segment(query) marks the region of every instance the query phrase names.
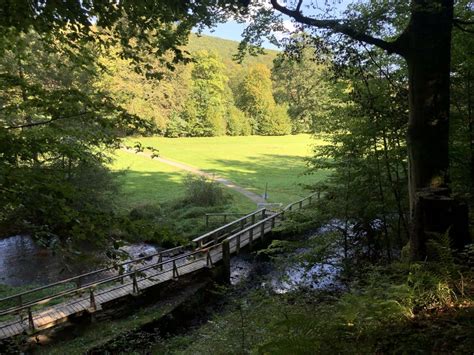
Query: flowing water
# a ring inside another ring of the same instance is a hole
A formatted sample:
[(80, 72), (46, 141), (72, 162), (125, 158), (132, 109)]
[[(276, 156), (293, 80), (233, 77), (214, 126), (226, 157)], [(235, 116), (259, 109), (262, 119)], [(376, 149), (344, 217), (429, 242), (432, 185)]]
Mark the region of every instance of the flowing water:
[[(16, 235), (4, 239), (0, 239), (0, 284), (12, 286), (38, 285), (43, 285), (62, 280), (83, 273), (91, 271), (99, 267), (98, 263), (85, 262), (84, 259), (70, 260), (66, 262), (62, 257), (54, 253), (47, 248), (43, 248), (35, 243), (31, 236), (25, 235)], [(131, 258), (136, 258), (158, 252), (159, 248), (153, 245), (144, 243), (139, 243), (126, 246), (122, 248)]]
[[(50, 250), (37, 245), (31, 237), (26, 235), (17, 235), (0, 240), (0, 283), (11, 286), (42, 285), (58, 281), (96, 269), (100, 266), (80, 259), (65, 263), (64, 259)], [(266, 275), (261, 281), (262, 286), (270, 287), (274, 292), (283, 293), (302, 287), (316, 289), (329, 288), (335, 286), (340, 269), (332, 264), (337, 264), (337, 260), (329, 264), (291, 264), (279, 269), (274, 263), (257, 261), (251, 254), (242, 254), (232, 258), (231, 267), (231, 283), (235, 285), (248, 278), (253, 274)], [(161, 249), (157, 246), (145, 243), (137, 243), (120, 248), (131, 258), (136, 258), (155, 253)], [(316, 235), (320, 232), (325, 232), (324, 228), (329, 229), (329, 225), (321, 229)], [(305, 252), (303, 249), (295, 253)]]

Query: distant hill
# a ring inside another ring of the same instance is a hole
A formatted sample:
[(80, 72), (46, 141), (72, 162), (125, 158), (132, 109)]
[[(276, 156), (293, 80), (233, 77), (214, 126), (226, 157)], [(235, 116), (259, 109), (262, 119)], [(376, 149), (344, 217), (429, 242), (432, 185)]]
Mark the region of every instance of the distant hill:
[(230, 76), (237, 71), (237, 72), (247, 67), (247, 66), (259, 63), (267, 65), (271, 69), (273, 65), (273, 61), (278, 53), (278, 51), (272, 50), (265, 50), (265, 54), (257, 56), (247, 56), (241, 65), (233, 60), (233, 56), (237, 53), (239, 42), (220, 38), (212, 36), (203, 35), (199, 36), (193, 33), (190, 38), (187, 46), (187, 50), (192, 53), (202, 50), (205, 50), (217, 52), (228, 69)]

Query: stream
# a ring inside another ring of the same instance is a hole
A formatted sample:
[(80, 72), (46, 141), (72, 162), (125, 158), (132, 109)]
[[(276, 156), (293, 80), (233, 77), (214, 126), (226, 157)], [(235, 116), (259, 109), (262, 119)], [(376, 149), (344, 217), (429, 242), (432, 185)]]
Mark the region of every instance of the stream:
[[(11, 286), (43, 285), (61, 280), (97, 269), (98, 265), (82, 260), (68, 261), (67, 268), (63, 259), (48, 249), (38, 246), (30, 236), (24, 235), (17, 235), (0, 240), (0, 284)], [(284, 293), (300, 288), (322, 289), (334, 286), (339, 272), (337, 267), (326, 264), (315, 264), (310, 266), (303, 264), (293, 264), (287, 265), (282, 268), (278, 267), (273, 263), (255, 260), (253, 255), (244, 253), (233, 257), (231, 264), (231, 284), (236, 285), (240, 282), (254, 276), (261, 286), (270, 288), (277, 293)], [(149, 254), (155, 253), (161, 249), (157, 246), (145, 243), (136, 243), (120, 248), (132, 258), (137, 258)], [(296, 254), (305, 250), (297, 250)]]
[[(17, 235), (6, 238), (0, 240), (0, 284), (11, 286), (22, 286), (33, 285), (40, 286), (55, 282), (97, 269), (99, 265), (79, 259), (67, 262), (67, 268), (63, 258), (50, 250), (42, 247), (36, 244), (31, 236), (25, 235)], [(132, 258), (136, 258), (148, 254), (156, 253), (160, 248), (154, 245), (143, 243), (136, 243), (120, 248), (124, 251)]]

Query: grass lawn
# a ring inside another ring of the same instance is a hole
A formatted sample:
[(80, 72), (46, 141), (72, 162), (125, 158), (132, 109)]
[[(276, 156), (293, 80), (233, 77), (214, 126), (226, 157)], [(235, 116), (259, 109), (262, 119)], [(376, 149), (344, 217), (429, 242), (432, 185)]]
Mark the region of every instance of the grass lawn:
[[(129, 143), (139, 141), (145, 146), (152, 146), (158, 149), (161, 156), (185, 163), (203, 170), (227, 178), (240, 185), (259, 194), (263, 194), (267, 183), (269, 202), (289, 203), (308, 194), (303, 185), (311, 184), (324, 178), (324, 174), (310, 175), (303, 175), (306, 170), (305, 157), (311, 156), (311, 145), (316, 143), (309, 135), (301, 135), (270, 137), (260, 136), (228, 137), (176, 138), (150, 137), (130, 139)], [(114, 167), (119, 168), (130, 166), (130, 171), (124, 176), (125, 192), (132, 195), (131, 200), (149, 199), (164, 200), (182, 193), (183, 189), (179, 182), (182, 177), (182, 173), (176, 169), (156, 162), (143, 161), (142, 157), (126, 155), (120, 151)]]
[[(138, 206), (157, 203), (161, 204), (184, 197), (185, 188), (183, 182), (187, 172), (152, 159), (142, 156), (122, 151), (116, 151), (115, 158), (112, 168), (119, 173), (118, 176), (122, 189), (119, 198), (119, 203), (122, 208), (128, 209)], [(232, 202), (233, 208), (227, 211), (238, 212), (245, 212), (255, 210), (255, 204), (240, 194), (230, 189), (225, 189), (232, 197)]]

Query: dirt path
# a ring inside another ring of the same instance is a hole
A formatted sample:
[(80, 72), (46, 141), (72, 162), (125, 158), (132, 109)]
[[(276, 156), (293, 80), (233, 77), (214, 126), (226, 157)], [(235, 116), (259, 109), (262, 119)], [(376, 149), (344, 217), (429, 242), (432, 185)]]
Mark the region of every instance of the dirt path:
[[(198, 175), (207, 177), (216, 181), (227, 187), (236, 191), (240, 193), (249, 199), (257, 204), (264, 203), (268, 202), (261, 196), (240, 186), (229, 180), (214, 174), (206, 172), (194, 167), (181, 162), (171, 160), (167, 158), (163, 157), (154, 157), (153, 159), (163, 163), (189, 172)], [(152, 159), (152, 154), (145, 152), (136, 152), (131, 149), (127, 149), (123, 148), (122, 150), (129, 153), (134, 154), (141, 155)]]

